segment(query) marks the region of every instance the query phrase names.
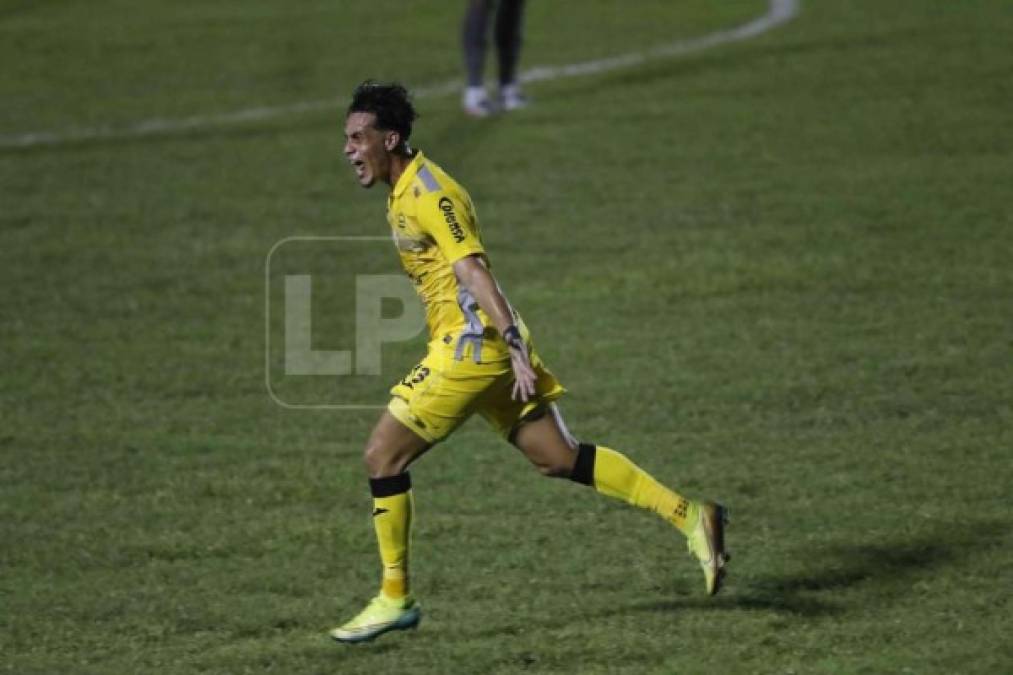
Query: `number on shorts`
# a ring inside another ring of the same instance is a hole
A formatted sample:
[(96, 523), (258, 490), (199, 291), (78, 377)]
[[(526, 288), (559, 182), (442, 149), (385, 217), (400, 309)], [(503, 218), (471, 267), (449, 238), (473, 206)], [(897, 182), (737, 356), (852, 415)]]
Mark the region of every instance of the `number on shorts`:
[(418, 364), (412, 368), (412, 370), (401, 382), (402, 385), (412, 389), (418, 384), (422, 382), (431, 372), (429, 368)]

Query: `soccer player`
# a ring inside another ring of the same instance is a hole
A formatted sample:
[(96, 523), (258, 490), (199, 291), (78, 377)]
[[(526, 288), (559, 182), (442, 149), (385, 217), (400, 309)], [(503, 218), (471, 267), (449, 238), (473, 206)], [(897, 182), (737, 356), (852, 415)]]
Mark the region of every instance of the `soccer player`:
[(365, 82), (356, 89), (346, 115), (344, 152), (361, 187), (368, 188), (380, 181), (388, 185), (387, 219), (403, 265), (424, 304), (430, 339), (427, 356), (391, 389), (392, 399), (370, 435), (364, 455), (373, 501), (373, 520), (383, 570), (380, 590), (362, 612), (330, 633), (338, 641), (359, 643), (388, 631), (415, 627), (421, 618), (421, 608), (410, 592), (408, 560), (414, 498), (408, 468), (412, 461), (449, 435), (474, 412), (480, 414), (546, 476), (568, 479), (655, 513), (683, 532), (704, 573), (707, 594), (719, 591), (728, 557), (724, 549), (725, 510), (720, 504), (692, 501), (665, 487), (621, 453), (604, 446), (579, 441), (570, 434), (555, 403), (565, 390), (538, 356), (526, 326), (498, 286), (482, 241), (474, 205), (465, 189), (429, 158), (410, 147), (409, 140), (416, 113), (403, 86)]

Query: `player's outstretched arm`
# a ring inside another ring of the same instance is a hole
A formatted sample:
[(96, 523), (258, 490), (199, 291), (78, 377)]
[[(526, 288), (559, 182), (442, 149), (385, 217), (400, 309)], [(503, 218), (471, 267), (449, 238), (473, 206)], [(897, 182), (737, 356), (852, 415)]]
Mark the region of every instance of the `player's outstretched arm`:
[(454, 262), (453, 268), (458, 280), (471, 294), (484, 312), (488, 315), (510, 348), (511, 364), (515, 377), (515, 381), (512, 394), (515, 399), (526, 401), (535, 394), (535, 384), (537, 377), (531, 366), (526, 347), (513, 321), (513, 313), (508, 302), (481, 256), (471, 255)]

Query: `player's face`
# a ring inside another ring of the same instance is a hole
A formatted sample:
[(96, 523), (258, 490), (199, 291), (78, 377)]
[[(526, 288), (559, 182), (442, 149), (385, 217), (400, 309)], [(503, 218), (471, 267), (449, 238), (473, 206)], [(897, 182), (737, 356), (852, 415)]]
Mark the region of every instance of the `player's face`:
[(376, 119), (374, 113), (354, 112), (347, 116), (345, 126), (345, 141), (344, 152), (354, 171), (361, 186), (368, 189), (378, 180), (389, 182), (391, 162), (389, 152), (396, 144), (396, 132), (378, 130), (375, 125)]

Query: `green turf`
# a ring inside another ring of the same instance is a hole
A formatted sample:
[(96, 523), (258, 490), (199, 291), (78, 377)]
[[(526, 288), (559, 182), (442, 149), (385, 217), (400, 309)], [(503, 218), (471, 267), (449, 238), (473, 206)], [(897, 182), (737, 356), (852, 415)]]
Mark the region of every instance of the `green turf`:
[[(1009, 487), (1013, 482), (1013, 126), (1012, 10), (1001, 0), (812, 2), (793, 23), (750, 41), (607, 74), (534, 84), (532, 109), (483, 123), (464, 119), (453, 96), (423, 98), (416, 143), (472, 190), (498, 278), (534, 331), (539, 350), (570, 390), (563, 409), (578, 436), (622, 449), (656, 476), (692, 495), (719, 498), (731, 507), (732, 576), (721, 597), (705, 599), (701, 575), (668, 525), (568, 483), (543, 480), (476, 419), (412, 469), (418, 505), (413, 578), (426, 613), (419, 631), (352, 648), (331, 644), (325, 631), (360, 608), (375, 589), (378, 573), (360, 452), (376, 413), (281, 408), (265, 389), (265, 259), (286, 236), (385, 234), (382, 191), (362, 192), (341, 159), (340, 112), (329, 110), (160, 134), (0, 151), (0, 670), (15, 673), (511, 673), (515, 672), (742, 673), (996, 673), (1013, 671), (1009, 642), (1013, 564)], [(296, 10), (274, 2), (0, 2), (0, 136), (105, 127), (342, 97), (365, 76), (396, 77), (419, 87), (458, 77), (458, 2), (299, 3)], [(765, 2), (595, 2), (530, 4), (525, 65), (556, 65), (611, 55), (733, 26), (764, 13)], [(347, 263), (328, 264), (328, 249), (296, 248), (273, 275), (267, 297), (278, 304), (279, 273), (307, 265), (337, 308)], [(316, 307), (316, 341), (336, 350), (348, 325), (343, 313)], [(325, 377), (284, 390), (302, 401), (335, 395), (335, 382)], [(395, 270), (394, 251), (378, 243), (354, 263)], [(388, 351), (391, 371), (422, 353), (418, 341)], [(384, 379), (337, 393), (382, 397)]]

